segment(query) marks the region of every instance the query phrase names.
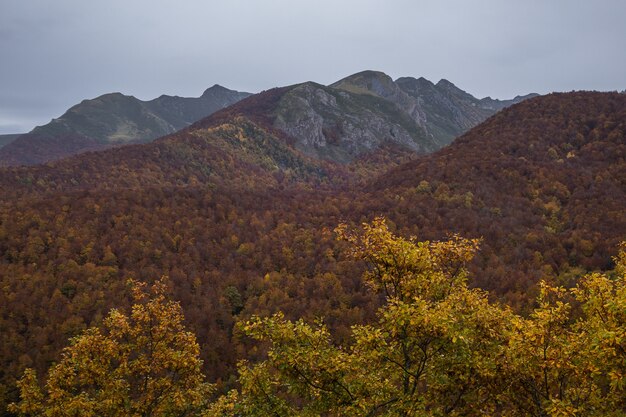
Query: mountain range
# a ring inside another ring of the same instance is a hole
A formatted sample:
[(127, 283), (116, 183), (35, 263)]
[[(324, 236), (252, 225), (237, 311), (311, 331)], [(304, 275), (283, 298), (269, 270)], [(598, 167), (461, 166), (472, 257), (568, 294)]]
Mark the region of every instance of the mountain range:
[[(343, 163), (349, 162), (360, 155), (390, 144), (412, 153), (425, 153), (432, 152), (450, 143), (454, 138), (503, 108), (533, 96), (533, 94), (504, 101), (489, 98), (477, 99), (443, 79), (435, 84), (423, 78), (403, 77), (394, 82), (387, 74), (374, 71), (364, 71), (345, 78), (329, 86), (308, 82), (278, 89), (269, 94), (264, 93), (239, 107), (228, 109), (227, 115), (237, 111), (247, 113), (248, 117), (263, 117), (275, 129), (290, 137), (298, 150), (311, 157)], [(119, 93), (107, 94), (92, 100), (86, 100), (70, 109), (61, 117), (18, 138), (10, 144), (0, 149), (0, 166), (29, 165), (46, 162), (82, 152), (126, 144), (147, 142), (181, 129), (220, 109), (225, 108), (250, 95), (226, 89), (217, 85), (210, 88), (199, 98), (185, 98), (165, 96), (146, 102)], [(272, 107), (259, 107), (268, 97), (272, 97)]]
[[(181, 302), (190, 329), (199, 336), (206, 374), (222, 388), (230, 387), (236, 361), (260, 354), (234, 333), (234, 322), (243, 318), (283, 311), (288, 318), (323, 318), (339, 339), (349, 336), (351, 324), (373, 322), (380, 301), (363, 283), (364, 264), (353, 261), (332, 231), (341, 221), (353, 226), (383, 214), (394, 233), (423, 240), (440, 240), (456, 233), (481, 240), (481, 249), (471, 265), (470, 285), (490, 290), (492, 296), (525, 314), (531, 309), (539, 279), (570, 287), (587, 271), (611, 271), (619, 241), (626, 237), (626, 94), (577, 92), (516, 99), (519, 103), (472, 99), (449, 83), (404, 78), (392, 81), (382, 73), (367, 71), (326, 86), (310, 82), (268, 90), (243, 99), (156, 140), (76, 155), (41, 165), (0, 168), (0, 405), (15, 399), (15, 378), (28, 366), (42, 371), (57, 359), (67, 339), (100, 322), (110, 308), (128, 306), (126, 280), (130, 277), (150, 283), (166, 274), (170, 279), (172, 298)], [(472, 123), (479, 123), (447, 145), (443, 144)]]
[(164, 95), (149, 101), (144, 101), (119, 93), (106, 94), (91, 100), (85, 100), (71, 108), (61, 116), (42, 126), (37, 127), (30, 132), (19, 136), (5, 146), (0, 148), (0, 166), (23, 165), (31, 165), (41, 163), (92, 150), (98, 150), (131, 143), (144, 143), (177, 131), (206, 116), (220, 109), (228, 106), (251, 94), (227, 89), (218, 85), (214, 85), (197, 98), (189, 98)]

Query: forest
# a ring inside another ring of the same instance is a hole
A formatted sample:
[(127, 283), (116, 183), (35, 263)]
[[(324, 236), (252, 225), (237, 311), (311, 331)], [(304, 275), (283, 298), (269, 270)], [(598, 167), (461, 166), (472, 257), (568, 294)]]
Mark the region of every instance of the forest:
[(181, 305), (166, 298), (167, 280), (156, 281), (150, 294), (143, 282), (131, 281), (134, 303), (129, 316), (114, 308), (104, 320), (104, 330), (92, 327), (71, 340), (60, 361), (50, 368), (43, 392), (34, 371), (28, 368), (18, 383), (21, 401), (9, 405), (9, 410), (21, 416), (315, 416), (473, 416), (492, 415), (521, 416), (618, 416), (626, 412), (626, 267), (626, 241), (617, 258), (614, 278), (596, 272), (585, 276), (570, 291), (541, 282), (537, 305), (528, 317), (517, 316), (509, 307), (489, 302), (486, 291), (467, 288), (467, 265), (479, 247), (479, 240), (454, 236), (446, 242), (420, 242), (395, 236), (389, 231), (384, 218), (378, 218), (354, 232), (341, 223), (335, 230), (338, 239), (349, 242), (348, 255), (368, 265), (363, 278), (370, 291), (385, 297), (373, 323), (352, 326), (350, 338), (339, 345), (322, 319), (290, 321), (281, 311), (267, 317), (254, 316), (237, 324), (236, 331), (263, 344), (265, 354), (255, 363), (245, 360), (238, 363), (238, 387), (225, 394), (215, 396), (215, 386), (204, 381), (196, 336), (184, 329)]
[[(190, 412), (212, 415), (271, 415), (266, 406), (276, 415), (481, 415), (622, 415), (624, 411), (624, 262), (618, 250), (626, 235), (626, 95), (582, 92), (536, 97), (500, 112), (437, 153), (416, 157), (392, 146), (342, 166), (300, 155), (264, 116), (248, 117), (249, 109), (234, 108), (155, 143), (92, 153), (35, 167), (3, 169), (0, 176), (0, 408), (14, 402), (11, 414), (49, 415), (76, 407), (52, 399), (67, 367), (96, 340), (107, 340), (114, 363), (121, 361), (115, 342), (125, 337), (118, 326), (125, 322), (125, 332), (141, 332), (141, 317), (127, 313), (132, 305), (153, 306), (189, 349), (190, 382), (181, 393)], [(452, 355), (401, 369), (387, 360), (410, 346), (415, 360), (424, 341)], [(114, 415), (113, 405), (123, 403), (141, 416), (147, 393), (136, 393), (132, 400), (109, 397), (103, 388), (93, 387), (93, 397), (78, 399), (111, 405), (111, 411), (94, 410), (92, 415)], [(129, 290), (127, 282), (157, 284), (166, 275), (167, 299), (161, 289), (149, 296)], [(406, 251), (406, 265), (387, 265), (385, 249)], [(157, 415), (183, 415), (181, 403), (166, 403)], [(606, 295), (611, 316), (598, 316), (598, 300)], [(375, 388), (362, 380), (369, 375), (390, 375)], [(443, 295), (426, 286), (431, 282), (451, 289)], [(555, 356), (537, 356), (545, 341)], [(79, 379), (57, 389), (75, 392)], [(489, 363), (480, 352), (498, 352)], [(122, 373), (114, 385), (131, 377)], [(183, 349), (175, 338), (172, 350)]]

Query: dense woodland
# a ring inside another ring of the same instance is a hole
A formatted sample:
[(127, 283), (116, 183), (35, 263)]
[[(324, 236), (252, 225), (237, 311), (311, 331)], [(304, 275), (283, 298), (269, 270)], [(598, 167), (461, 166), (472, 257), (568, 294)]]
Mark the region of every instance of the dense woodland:
[(338, 239), (349, 242), (348, 254), (369, 266), (362, 278), (371, 291), (385, 297), (373, 324), (352, 325), (350, 340), (338, 343), (320, 317), (313, 322), (287, 320), (282, 312), (266, 317), (254, 316), (237, 324), (237, 333), (262, 343), (263, 359), (239, 361), (237, 387), (222, 395), (205, 380), (195, 335), (185, 329), (180, 304), (167, 299), (167, 278), (160, 279), (148, 291), (145, 283), (129, 280), (134, 302), (130, 314), (113, 308), (100, 327), (92, 327), (71, 339), (59, 362), (50, 367), (42, 389), (36, 370), (27, 369), (18, 383), (20, 400), (9, 405), (9, 410), (21, 416), (69, 417), (74, 416), (225, 416), (486, 416), (622, 416), (626, 410), (626, 368), (623, 360), (626, 350), (626, 242), (622, 243), (613, 278), (596, 272), (586, 275), (570, 290), (541, 282), (537, 306), (528, 317), (518, 316), (508, 307), (490, 302), (484, 290), (467, 288), (467, 262), (473, 258), (480, 241), (453, 236), (447, 241), (421, 242), (392, 235), (384, 218), (377, 218), (355, 231), (342, 224), (334, 230)]
[(155, 143), (92, 153), (37, 167), (4, 169), (0, 174), (0, 373), (2, 405), (17, 399), (16, 380), (26, 368), (35, 368), (41, 377), (70, 338), (103, 321), (111, 307), (128, 307), (132, 302), (125, 285), (128, 278), (149, 283), (168, 275), (173, 299), (180, 301), (188, 328), (197, 335), (204, 372), (220, 393), (237, 386), (235, 364), (241, 358), (257, 359), (263, 355), (252, 342), (233, 333), (235, 323), (255, 315), (267, 316), (280, 311), (289, 319), (323, 317), (336, 342), (350, 341), (351, 325), (373, 323), (386, 297), (369, 289), (362, 277), (368, 264), (349, 255), (348, 243), (337, 241), (332, 231), (341, 221), (353, 226), (383, 214), (394, 233), (424, 240), (442, 240), (451, 233), (481, 240), (480, 249), (469, 265), (470, 286), (488, 290), (492, 301), (502, 301), (524, 316), (534, 311), (539, 279), (571, 289), (588, 271), (612, 271), (620, 240), (626, 238), (626, 95), (607, 93), (568, 93), (538, 97), (504, 110), (436, 154), (416, 157), (391, 146), (344, 166), (318, 161), (301, 155), (290, 146), (289, 139), (271, 128), (271, 95), (281, 91), (270, 91), (266, 101), (259, 97), (255, 108), (235, 107)]

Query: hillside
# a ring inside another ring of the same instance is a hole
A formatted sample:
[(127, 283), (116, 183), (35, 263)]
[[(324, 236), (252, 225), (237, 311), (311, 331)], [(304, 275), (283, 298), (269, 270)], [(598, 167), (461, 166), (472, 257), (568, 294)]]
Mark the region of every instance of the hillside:
[(401, 77), (394, 82), (389, 76), (381, 72), (371, 71), (365, 71), (345, 78), (331, 85), (335, 88), (356, 93), (369, 95), (383, 98), (393, 103), (412, 118), (440, 148), (450, 143), (457, 137), (471, 128), (477, 125), (498, 111), (536, 95), (531, 93), (523, 97), (519, 96), (511, 100), (494, 100), (490, 98), (478, 99), (460, 89), (450, 82), (444, 79), (435, 84), (425, 78)]
[[(381, 159), (380, 154), (364, 152), (347, 164), (308, 156), (297, 138), (276, 127), (284, 100), (297, 100), (302, 90), (327, 92), (326, 88), (308, 84), (258, 94), (168, 137), (150, 143), (80, 155), (43, 166), (1, 169), (0, 174), (0, 350), (3, 392), (12, 399), (14, 379), (28, 365), (41, 370), (56, 359), (67, 339), (90, 325), (99, 323), (111, 307), (127, 305), (125, 282), (128, 277), (151, 282), (166, 274), (171, 278), (173, 298), (182, 302), (189, 328), (199, 336), (208, 377), (228, 387), (235, 361), (254, 352), (232, 333), (234, 321), (254, 313), (267, 314), (281, 309), (289, 317), (323, 317), (339, 339), (349, 337), (351, 324), (371, 322), (380, 300), (368, 291), (361, 278), (364, 264), (351, 260), (343, 244), (336, 242), (332, 230), (340, 221), (356, 224), (384, 214), (396, 234), (436, 240), (451, 232), (483, 239), (470, 283), (493, 291), (494, 296), (522, 312), (528, 311), (539, 277), (569, 286), (586, 270), (610, 270), (618, 241), (626, 238), (626, 95), (607, 93), (566, 93), (533, 98), (503, 110), (440, 151), (420, 157), (396, 167), (399, 158)], [(358, 111), (359, 95), (350, 102)], [(373, 172), (393, 167), (378, 177)]]
[(204, 117), (218, 110), (234, 103), (250, 95), (216, 85), (206, 90), (199, 98), (187, 98), (163, 95), (151, 101), (142, 101), (134, 97), (116, 93), (106, 94), (91, 100), (86, 100), (72, 107), (60, 117), (21, 136), (0, 150), (0, 166), (33, 165), (92, 150), (98, 150), (130, 143), (144, 143), (179, 130)]
[(19, 134), (2, 134), (4, 135), (0, 135), (0, 148), (1, 148), (12, 142), (18, 137), (21, 135)]
[[(389, 159), (388, 146), (394, 147), (391, 159), (400, 151), (403, 157), (395, 160), (396, 163), (406, 159), (408, 154), (432, 152), (450, 143), (458, 136), (501, 109), (531, 96), (518, 97), (512, 100), (476, 99), (444, 79), (435, 85), (426, 79), (400, 78), (395, 82), (383, 72), (364, 71), (345, 78), (327, 87), (313, 82), (308, 82), (261, 93), (260, 97), (224, 113), (228, 115), (238, 114), (249, 119), (271, 121), (265, 128), (271, 127), (289, 136), (298, 150), (311, 157), (328, 161), (348, 163), (364, 154), (376, 152), (382, 147), (384, 159)], [(234, 104), (250, 95), (215, 85), (198, 98), (183, 98), (164, 95), (151, 101), (144, 101), (118, 93), (107, 94), (91, 100), (86, 100), (71, 108), (60, 117), (21, 136), (9, 145), (0, 149), (0, 166), (33, 165), (60, 159), (75, 154), (135, 143), (144, 143), (180, 130), (219, 110)], [(268, 98), (271, 94), (279, 96), (279, 101), (269, 104)]]
[[(481, 254), (484, 264), (477, 268), (476, 285), (510, 295), (511, 300), (523, 300), (532, 285), (541, 277), (552, 277), (564, 285), (571, 285), (578, 271), (610, 269), (617, 244), (626, 238), (626, 96), (617, 94), (583, 92), (551, 95), (529, 100), (504, 110), (458, 139), (450, 146), (434, 154), (406, 164), (385, 174), (370, 185), (369, 194), (379, 196), (375, 201), (395, 201), (392, 218), (400, 224), (412, 223), (411, 232), (430, 238), (447, 231), (485, 238)], [(386, 208), (383, 202), (379, 210)]]

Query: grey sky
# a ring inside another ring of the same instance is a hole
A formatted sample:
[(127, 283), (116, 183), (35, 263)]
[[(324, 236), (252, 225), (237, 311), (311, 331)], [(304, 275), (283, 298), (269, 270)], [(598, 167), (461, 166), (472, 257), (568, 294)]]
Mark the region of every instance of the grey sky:
[(0, 133), (24, 132), (63, 113), (71, 104), (109, 92), (118, 91), (148, 100), (163, 93), (184, 96), (199, 96), (205, 88), (217, 83), (236, 90), (254, 91), (311, 80), (327, 84), (364, 69), (378, 69), (394, 76), (423, 76), (435, 82), (444, 77), (477, 97), (509, 98), (518, 94), (586, 89), (603, 90), (622, 90), (626, 88), (626, 0), (250, 0), (0, 0)]

